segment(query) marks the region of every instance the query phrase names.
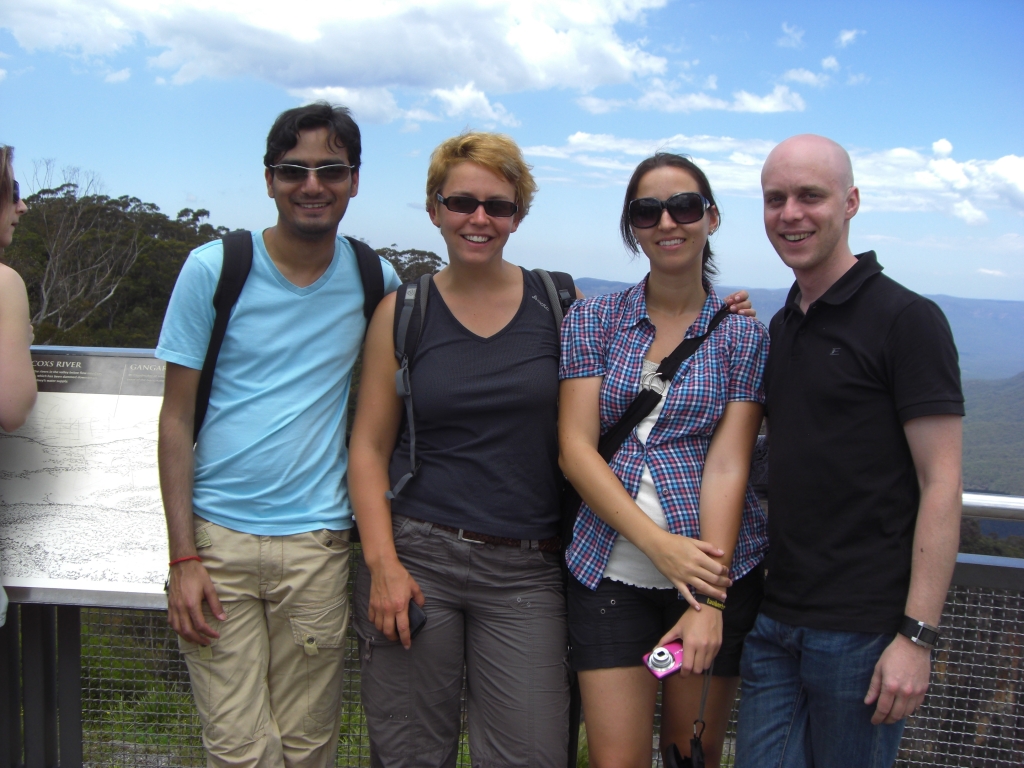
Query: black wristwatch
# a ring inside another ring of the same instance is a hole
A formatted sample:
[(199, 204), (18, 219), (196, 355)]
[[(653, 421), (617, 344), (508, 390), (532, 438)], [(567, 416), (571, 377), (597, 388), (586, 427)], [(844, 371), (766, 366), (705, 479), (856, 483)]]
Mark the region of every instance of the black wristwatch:
[(904, 616), (899, 632), (910, 640), (915, 644), (930, 651), (936, 644), (940, 636), (939, 628), (925, 623), (907, 616)]

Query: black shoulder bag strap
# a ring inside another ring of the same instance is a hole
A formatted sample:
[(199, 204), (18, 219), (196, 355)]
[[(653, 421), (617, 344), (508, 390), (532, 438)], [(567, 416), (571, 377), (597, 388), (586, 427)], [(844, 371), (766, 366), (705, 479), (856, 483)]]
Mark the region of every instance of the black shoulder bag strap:
[[(425, 274), (420, 277), (417, 283), (409, 283), (402, 286), (396, 298), (396, 309), (394, 335), (395, 354), (400, 366), (395, 376), (396, 393), (404, 401), (410, 438), (410, 471), (403, 475), (385, 495), (388, 500), (393, 500), (414, 476), (418, 468), (415, 456), (416, 441), (409, 364), (415, 354), (425, 319), (431, 275)], [(419, 307), (418, 320), (414, 336), (409, 339), (409, 329), (417, 303)]]
[(238, 230), (223, 236), (223, 263), (217, 287), (213, 299), (215, 318), (197, 389), (194, 416), (193, 445), (197, 441), (208, 407), (214, 372), (232, 308), (236, 304), (251, 269), (253, 254), (251, 232), (244, 230)]
[(364, 294), (364, 316), (369, 323), (377, 306), (385, 294), (383, 271), (379, 256), (369, 245), (362, 241), (349, 236), (346, 236), (354, 251), (357, 261)]
[[(636, 426), (655, 408), (662, 398), (662, 394), (652, 389), (641, 389), (620, 419), (605, 433), (599, 439), (598, 451), (605, 461), (609, 462)], [(663, 359), (657, 370), (662, 381), (669, 383), (683, 362), (694, 354), (729, 312), (728, 305), (724, 305), (713, 317), (709, 323), (707, 331), (703, 335), (683, 340), (672, 353)]]
[[(606, 462), (610, 461), (634, 429), (656, 406), (663, 395), (653, 390), (641, 389), (620, 419), (599, 438), (598, 452)], [(682, 341), (670, 355), (663, 359), (657, 371), (663, 382), (670, 382), (683, 362), (695, 353), (729, 312), (728, 306), (724, 305), (712, 318), (705, 334)], [(561, 537), (564, 549), (572, 542), (572, 536), (581, 501), (578, 493), (568, 483), (563, 495)]]

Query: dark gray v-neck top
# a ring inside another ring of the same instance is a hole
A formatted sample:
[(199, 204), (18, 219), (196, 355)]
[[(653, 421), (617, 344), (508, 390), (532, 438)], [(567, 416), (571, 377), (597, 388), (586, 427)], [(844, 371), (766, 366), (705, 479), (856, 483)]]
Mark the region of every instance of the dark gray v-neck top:
[[(453, 315), (432, 282), (425, 322), (410, 368), (419, 471), (391, 504), (394, 513), (485, 534), (522, 539), (544, 539), (558, 534), (560, 477), (558, 466), (557, 413), (559, 341), (546, 293), (536, 274), (524, 269), (524, 296), (517, 313), (504, 329), (487, 339), (470, 332)], [(392, 484), (409, 469), (409, 436), (404, 424), (389, 467)]]

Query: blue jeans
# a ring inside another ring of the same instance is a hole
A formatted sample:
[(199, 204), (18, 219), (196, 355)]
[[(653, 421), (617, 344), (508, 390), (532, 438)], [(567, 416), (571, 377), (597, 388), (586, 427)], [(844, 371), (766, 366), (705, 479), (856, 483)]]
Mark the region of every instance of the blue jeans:
[(863, 704), (878, 657), (893, 640), (894, 635), (821, 630), (792, 626), (772, 620), (761, 613), (746, 640), (741, 663), (742, 689), (738, 726), (736, 768), (890, 768), (895, 761), (905, 722), (874, 726), (870, 721), (876, 706)]

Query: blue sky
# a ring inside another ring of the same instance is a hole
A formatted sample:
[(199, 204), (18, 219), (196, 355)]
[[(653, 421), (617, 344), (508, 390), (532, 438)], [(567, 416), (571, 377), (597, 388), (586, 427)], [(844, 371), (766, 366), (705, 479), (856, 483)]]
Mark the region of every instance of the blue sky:
[(467, 127), (507, 131), (524, 147), (541, 187), (533, 211), (510, 241), (505, 255), (514, 262), (607, 279), (636, 280), (646, 271), (643, 259), (630, 261), (616, 235), (621, 196), (632, 167), (656, 148), (689, 153), (706, 169), (719, 200), (724, 222), (715, 242), (723, 284), (781, 288), (792, 281), (764, 236), (758, 182), (760, 165), (773, 144), (794, 133), (813, 132), (832, 136), (850, 150), (864, 206), (851, 226), (854, 250), (876, 249), (890, 276), (921, 292), (1024, 301), (1024, 2), (862, 2), (857, 4), (596, 0), (493, 2), (470, 0), (360, 3), (314, 0), (295, 5), (245, 0), (20, 0), (0, 7), (0, 141), (16, 146), (18, 177), (31, 189), (35, 164), (45, 159), (96, 174), (108, 195), (132, 194), (173, 215), (182, 207), (208, 208), (213, 223), (255, 229), (273, 224), (275, 212), (263, 189), (261, 161), (267, 129), (279, 111), (318, 97), (352, 106), (364, 137), (361, 189), (341, 227), (375, 245), (444, 249), (422, 208), (426, 166), (433, 146)]

